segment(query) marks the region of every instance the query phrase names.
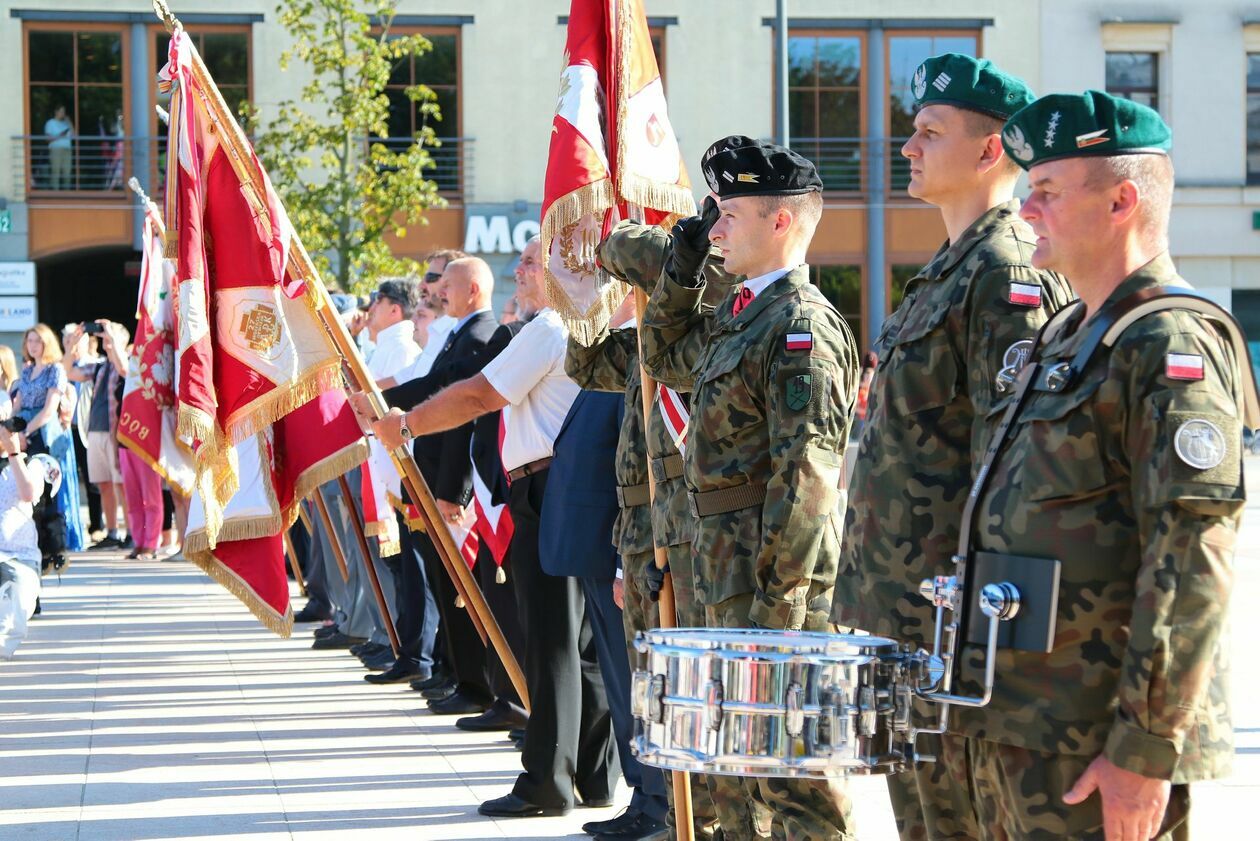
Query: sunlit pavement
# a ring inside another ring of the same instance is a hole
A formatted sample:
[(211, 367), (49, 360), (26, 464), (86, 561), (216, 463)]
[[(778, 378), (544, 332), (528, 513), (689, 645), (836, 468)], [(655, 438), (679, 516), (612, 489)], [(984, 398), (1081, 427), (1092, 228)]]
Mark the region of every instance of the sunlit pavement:
[[(187, 562), (128, 562), (115, 553), (77, 555), (63, 579), (45, 578), (44, 615), (33, 619), (30, 636), (13, 661), (0, 661), (0, 839), (85, 839), (231, 838), (235, 839), (332, 838), (480, 839), (582, 837), (581, 823), (613, 816), (628, 797), (623, 787), (616, 807), (576, 810), (566, 817), (494, 821), (475, 814), (480, 801), (507, 793), (519, 769), (519, 756), (500, 734), (468, 734), (453, 727), (454, 718), (431, 716), (419, 694), (402, 687), (373, 687), (362, 680), (363, 671), (348, 653), (310, 650), (310, 626), (298, 626), (291, 640), (281, 640), (260, 627), (238, 602)], [(1239, 549), (1233, 604), (1234, 689), (1237, 754), (1232, 778), (1194, 786), (1194, 838), (1242, 837), (1240, 821), (1260, 800), (1260, 687), (1250, 622), (1260, 604), (1260, 496), (1249, 505)], [(897, 838), (883, 781), (876, 777), (851, 780), (862, 840), (887, 841)], [(1260, 488), (1260, 458), (1247, 459), (1248, 487)]]

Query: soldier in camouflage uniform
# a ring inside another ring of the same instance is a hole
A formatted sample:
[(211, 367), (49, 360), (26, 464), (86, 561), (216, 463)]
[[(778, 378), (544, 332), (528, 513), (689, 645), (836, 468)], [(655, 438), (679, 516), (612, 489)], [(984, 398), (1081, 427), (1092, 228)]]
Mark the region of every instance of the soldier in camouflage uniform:
[[(654, 545), (665, 547), (674, 584), (677, 625), (694, 627), (704, 625), (703, 608), (696, 599), (690, 555), (694, 521), (687, 504), (686, 489), (681, 478), (682, 459), (657, 406), (652, 409), (645, 437), (637, 332), (634, 327), (606, 330), (587, 348), (570, 338), (565, 372), (584, 389), (624, 392), (625, 407), (617, 454), (618, 498), (622, 509), (614, 532), (623, 567), (623, 615), (631, 664), (639, 661), (633, 645), (635, 633), (659, 626), (658, 608), (647, 587), (647, 567), (654, 564)], [(661, 228), (622, 221), (599, 246), (597, 256), (601, 266), (611, 274), (649, 292), (654, 287), (663, 267), (670, 236)], [(692, 775), (693, 817), (698, 829), (712, 824), (717, 818), (703, 775)], [(723, 292), (730, 284), (717, 259), (706, 266), (706, 289), (711, 295)], [(649, 469), (655, 473), (655, 503), (649, 507)]]
[[(1073, 297), (1062, 277), (1031, 267), (1035, 239), (1018, 215), (1019, 201), (1013, 197), (1020, 170), (1003, 152), (1000, 133), (1004, 120), (1034, 99), (1025, 84), (983, 60), (947, 53), (924, 61), (913, 77), (912, 92), (916, 98), (915, 133), (901, 149), (911, 166), (910, 195), (940, 207), (949, 237), (931, 261), (907, 285), (902, 303), (886, 322), (874, 346), (878, 361), (850, 491), (843, 550), (831, 615), (837, 623), (920, 645), (932, 640), (932, 611), (917, 591), (921, 579), (946, 572), (958, 540), (958, 526), (971, 478), (971, 440), (988, 410), (1010, 390), (1040, 325)], [(902, 839), (925, 838), (912, 772), (886, 778)]]
[[(825, 630), (840, 544), (843, 454), (850, 430), (858, 377), (857, 349), (847, 325), (811, 282), (804, 258), (821, 212), (821, 182), (813, 165), (792, 151), (736, 136), (715, 143), (704, 155), (703, 172), (720, 205), (707, 198), (703, 215), (676, 224), (666, 269), (650, 301), (642, 328), (647, 372), (665, 384), (694, 380), (684, 470), (691, 504), (698, 517), (693, 552), (709, 627)], [(709, 782), (725, 837), (742, 840), (767, 833), (755, 804), (768, 808), (778, 823), (775, 833), (802, 839), (851, 839), (851, 807), (844, 782), (745, 778), (712, 775)], [(751, 278), (723, 297), (707, 319), (699, 306), (705, 288), (701, 269), (711, 241), (721, 249), (728, 272)]]
[[(1188, 783), (1227, 774), (1232, 753), (1225, 623), (1231, 586), (1233, 550), (1245, 502), (1240, 451), (1244, 369), (1217, 323), (1185, 308), (1159, 311), (1135, 320), (1110, 347), (1095, 343), (1091, 333), (1133, 305), (1131, 295), (1185, 287), (1166, 251), (1173, 182), (1170, 133), (1156, 112), (1130, 101), (1090, 92), (1046, 97), (1015, 114), (1002, 133), (1007, 153), (1029, 170), (1032, 192), (1021, 212), (1039, 237), (1033, 265), (1065, 273), (1082, 300), (1049, 323), (1034, 356), (1025, 399), (1012, 401), (1008, 436), (996, 422), (1008, 406), (992, 412), (988, 434), (1004, 444), (979, 472), (973, 539), (976, 550), (1016, 556), (1025, 570), (1060, 562), (1056, 620), (1049, 652), (1002, 647), (996, 659), (996, 686), (987, 707), (954, 709), (936, 775), (919, 779), (929, 827), (942, 838), (1133, 839), (1187, 837)], [(960, 690), (974, 694), (983, 675), (983, 646), (963, 645)], [(1052, 593), (1024, 592), (1030, 605)]]

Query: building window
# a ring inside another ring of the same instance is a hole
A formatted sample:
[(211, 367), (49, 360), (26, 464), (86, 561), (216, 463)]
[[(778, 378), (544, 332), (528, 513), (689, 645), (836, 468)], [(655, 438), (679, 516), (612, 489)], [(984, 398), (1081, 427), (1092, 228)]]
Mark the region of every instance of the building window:
[(890, 149), (888, 156), (890, 163), (889, 192), (894, 195), (904, 193), (909, 183), (909, 161), (900, 155), (900, 149), (914, 132), (915, 100), (912, 90), (913, 75), (921, 63), (928, 58), (945, 53), (959, 53), (972, 56), (977, 56), (978, 35), (969, 33), (955, 33), (945, 34), (924, 33), (890, 35), (887, 42), (888, 70), (887, 82), (889, 98), (887, 136)]
[(1159, 52), (1106, 52), (1105, 88), (1107, 93), (1128, 99), (1150, 107), (1159, 111)]
[(857, 192), (863, 187), (862, 112), (862, 90), (863, 38), (858, 35), (821, 34), (791, 34), (788, 40), (788, 97), (789, 129), (792, 147), (815, 163), (828, 191)]
[(889, 312), (895, 311), (902, 304), (907, 284), (922, 270), (920, 265), (894, 264), (890, 266), (888, 305)]
[(1247, 184), (1260, 184), (1260, 53), (1249, 53), (1247, 69)]
[(860, 346), (865, 347), (863, 332), (863, 309), (862, 266), (854, 264), (846, 265), (825, 265), (811, 266), (811, 273), (813, 281), (846, 321)]
[(662, 84), (662, 89), (666, 89), (666, 42), (665, 44), (666, 32), (665, 27), (661, 26), (650, 27), (650, 38)]
[[(432, 44), (432, 49), (422, 55), (405, 57), (394, 68), (386, 89), (386, 96), (390, 99), (389, 144), (405, 148), (424, 128), (431, 128), (441, 144), (429, 150), (436, 164), (429, 177), (437, 182), (440, 191), (450, 193), (461, 192), (460, 172), (463, 153), (459, 109), (459, 37), (457, 31), (441, 32), (424, 31), (423, 35)], [(433, 113), (428, 103), (411, 101), (406, 94), (406, 89), (416, 85), (425, 85), (434, 92), (437, 114)]]
[(119, 190), (123, 185), (125, 132), (124, 103), (124, 33), (106, 28), (87, 30), (27, 29), (28, 121), (31, 138), (28, 149), (29, 183), (32, 190)]
[[(188, 34), (229, 107), (238, 116), (242, 106), (251, 101), (251, 61), (249, 29), (200, 30), (194, 28)], [(155, 33), (155, 60), (156, 70), (160, 70), (167, 62), (171, 35), (158, 29)], [(169, 94), (158, 94), (159, 102), (165, 109), (169, 100)]]

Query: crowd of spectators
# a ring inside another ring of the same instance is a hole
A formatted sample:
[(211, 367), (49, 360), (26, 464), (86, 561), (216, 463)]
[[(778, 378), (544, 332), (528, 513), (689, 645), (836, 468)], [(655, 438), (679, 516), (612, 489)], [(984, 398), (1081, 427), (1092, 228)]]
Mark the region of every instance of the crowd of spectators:
[(88, 550), (123, 550), (129, 559), (179, 558), (180, 544), (176, 522), (187, 506), (146, 462), (118, 444), (118, 424), (128, 365), (130, 336), (126, 326), (103, 319), (65, 326), (60, 337), (46, 324), (38, 324), (24, 332), (21, 368), (11, 347), (0, 346), (0, 451), (5, 463), (0, 473), (0, 655), (11, 656), (24, 636), (28, 619), (42, 610), (39, 576), (62, 571), (70, 553)]

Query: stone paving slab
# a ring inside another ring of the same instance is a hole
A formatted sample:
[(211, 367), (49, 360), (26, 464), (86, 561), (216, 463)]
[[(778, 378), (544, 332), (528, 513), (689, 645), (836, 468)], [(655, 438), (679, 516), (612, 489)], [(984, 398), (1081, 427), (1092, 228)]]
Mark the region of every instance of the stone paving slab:
[[(612, 816), (627, 802), (622, 788), (616, 806), (600, 810), (577, 809), (567, 817), (493, 821), (475, 814), (480, 801), (506, 793), (519, 770), (519, 756), (499, 734), (469, 734), (453, 728), (453, 719), (430, 715), (418, 694), (404, 688), (366, 685), (356, 660), (344, 653), (310, 650), (310, 626), (300, 626), (290, 641), (264, 631), (234, 599), (188, 563), (127, 561), (118, 554), (92, 553), (76, 557), (61, 581), (45, 579), (45, 614), (33, 620), (31, 635), (13, 661), (0, 661), (0, 838), (39, 841), (93, 841), (157, 839), (435, 839), (582, 838), (581, 823)], [(1238, 754), (1231, 779), (1194, 786), (1194, 837), (1239, 837), (1239, 820), (1260, 797), (1260, 679), (1250, 625), (1260, 600), (1260, 493), (1255, 493), (1243, 528), (1233, 600), (1234, 685)], [(882, 778), (851, 779), (862, 840), (894, 841), (893, 816)], [(1260, 488), (1260, 459), (1248, 459), (1249, 487)]]

